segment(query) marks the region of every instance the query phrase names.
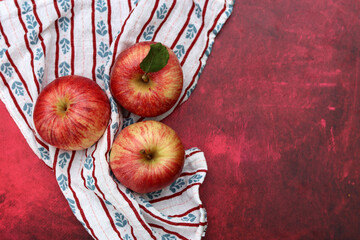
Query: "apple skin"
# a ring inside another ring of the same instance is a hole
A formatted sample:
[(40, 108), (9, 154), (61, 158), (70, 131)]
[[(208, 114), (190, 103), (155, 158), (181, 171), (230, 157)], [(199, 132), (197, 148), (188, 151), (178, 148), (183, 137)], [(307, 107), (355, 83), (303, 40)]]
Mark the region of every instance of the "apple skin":
[(177, 101), (181, 93), (183, 85), (183, 73), (178, 59), (172, 50), (167, 47), (169, 54), (169, 59), (167, 65), (162, 69), (157, 72), (148, 73), (149, 82), (145, 82), (141, 79), (145, 72), (140, 68), (140, 64), (147, 55), (150, 49), (150, 45), (157, 42), (140, 42), (131, 46), (119, 54), (111, 71), (110, 80), (110, 87), (112, 94), (119, 104), (126, 109), (131, 112), (142, 117), (154, 117), (163, 114), (173, 107)]
[(55, 147), (67, 150), (79, 150), (88, 148), (98, 141), (103, 134), (109, 122), (111, 111), (109, 99), (103, 90), (93, 81), (85, 77), (74, 75), (59, 77), (46, 86), (41, 92), (38, 97), (34, 108), (33, 119), (36, 129), (41, 138), (51, 145)]
[(183, 168), (185, 155), (185, 151), (182, 143), (175, 131), (168, 126), (160, 122), (150, 120), (141, 122), (130, 125), (123, 129), (116, 138), (113, 144), (110, 155), (110, 166), (116, 178), (125, 186), (138, 193), (147, 193), (159, 190), (169, 185), (177, 179)]

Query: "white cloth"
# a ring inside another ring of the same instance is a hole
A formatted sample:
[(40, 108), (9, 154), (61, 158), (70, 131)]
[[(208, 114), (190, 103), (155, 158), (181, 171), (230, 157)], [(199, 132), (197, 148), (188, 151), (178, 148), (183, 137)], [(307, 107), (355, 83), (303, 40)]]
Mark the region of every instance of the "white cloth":
[[(199, 149), (194, 148), (186, 151), (187, 156), (182, 175), (171, 186), (156, 192), (142, 195), (132, 192), (116, 181), (111, 172), (108, 163), (111, 144), (117, 132), (126, 126), (142, 119), (138, 116), (126, 112), (117, 106), (109, 91), (109, 73), (116, 56), (123, 50), (136, 42), (150, 40), (160, 42), (172, 48), (181, 63), (184, 74), (184, 86), (180, 99), (173, 109), (154, 119), (159, 121), (170, 114), (177, 106), (187, 100), (194, 88), (207, 60), (215, 37), (231, 13), (233, 5), (232, 0), (143, 0), (139, 1), (111, 0), (46, 0), (40, 1), (30, 0), (10, 1), (0, 1), (0, 97), (30, 146), (39, 158), (53, 170), (59, 185), (74, 214), (94, 239), (137, 239), (141, 240), (152, 239), (200, 239), (204, 233), (207, 223), (206, 213), (199, 196), (199, 187), (205, 177), (207, 167), (204, 155)], [(107, 94), (110, 100), (112, 109), (111, 120), (103, 136), (94, 146), (82, 151), (66, 151), (57, 149), (45, 143), (36, 132), (32, 118), (33, 108), (39, 93), (47, 84), (57, 77), (71, 74), (81, 75), (95, 80)]]

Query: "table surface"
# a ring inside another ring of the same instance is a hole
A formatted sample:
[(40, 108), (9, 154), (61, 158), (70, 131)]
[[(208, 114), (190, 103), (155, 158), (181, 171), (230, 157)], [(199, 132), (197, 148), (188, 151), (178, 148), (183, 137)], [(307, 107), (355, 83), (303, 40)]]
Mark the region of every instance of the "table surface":
[[(301, 1), (237, 0), (232, 15), (219, 34), (213, 46), (213, 50), (197, 87), (190, 99), (163, 121), (176, 130), (187, 148), (197, 147), (203, 150), (207, 159), (209, 171), (200, 191), (203, 203), (207, 210), (209, 226), (205, 240), (238, 239), (357, 239), (360, 235), (360, 25), (359, 15), (360, 5), (358, 1), (305, 0)], [(6, 110), (0, 102), (0, 153), (0, 235), (2, 239), (91, 239), (80, 223), (76, 220), (60, 190), (52, 171), (35, 156)]]

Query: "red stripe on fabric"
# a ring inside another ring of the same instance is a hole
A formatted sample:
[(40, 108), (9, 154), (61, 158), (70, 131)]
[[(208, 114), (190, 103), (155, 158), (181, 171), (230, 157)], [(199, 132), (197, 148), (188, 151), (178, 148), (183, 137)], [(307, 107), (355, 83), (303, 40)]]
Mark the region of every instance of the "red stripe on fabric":
[(178, 41), (188, 25), (191, 18), (191, 16), (195, 8), (195, 3), (194, 0), (191, 8), (188, 14), (187, 19), (185, 23), (182, 28), (178, 34), (171, 47), (169, 48), (174, 49)]
[(189, 185), (185, 188), (183, 190), (171, 195), (156, 199), (148, 201), (151, 203), (154, 203), (166, 200), (173, 198), (182, 194), (186, 191), (192, 187), (197, 185), (201, 185), (201, 183), (196, 183)]
[(171, 231), (166, 229), (162, 226), (156, 224), (150, 223), (149, 224), (150, 226), (156, 228), (162, 229), (165, 232), (176, 236), (180, 239), (185, 240), (191, 240), (189, 239), (188, 239), (180, 235), (179, 233)]
[(201, 208), (203, 208), (203, 205), (200, 204), (199, 206), (192, 208), (185, 212), (181, 214), (172, 215), (168, 215), (168, 217), (182, 217), (186, 216), (190, 213), (194, 211), (199, 210)]
[(139, 205), (141, 209), (142, 209), (150, 215), (155, 218), (165, 223), (176, 226), (181, 226), (194, 227), (203, 226), (207, 224), (202, 222), (198, 223), (194, 223), (178, 222), (173, 222), (166, 219), (164, 219), (154, 214), (148, 209), (145, 207), (141, 205)]
[(83, 180), (84, 187), (87, 189), (89, 189), (86, 185), (86, 180), (85, 180), (83, 168), (81, 170), (81, 177)]
[(208, 171), (203, 169), (199, 169), (201, 170), (198, 170), (194, 172), (187, 172), (181, 173), (179, 177), (187, 176), (196, 174), (197, 173), (203, 172), (207, 173)]
[(108, 26), (109, 42), (109, 46), (111, 45), (112, 41), (112, 29), (111, 25), (112, 27), (111, 22), (111, 1), (109, 0), (107, 0), (108, 10)]
[(46, 57), (46, 47), (44, 43), (44, 40), (41, 34), (43, 30), (42, 27), (42, 23), (39, 17), (38, 16), (36, 9), (37, 7), (35, 1), (36, 0), (31, 0), (31, 1), (33, 5), (33, 12), (37, 22), (38, 22), (39, 26), (39, 38), (41, 42), (41, 44), (43, 51), (44, 57)]
[(30, 63), (33, 75), (33, 79), (37, 89), (37, 93), (40, 93), (40, 86), (35, 73), (34, 66), (34, 55), (30, 46), (27, 36), (28, 31), (24, 22), (22, 18), (21, 9), (18, 2), (16, 1), (14, 1), (15, 4), (18, 10), (18, 17), (21, 24), (25, 33), (24, 38), (25, 44), (27, 49), (30, 54)]
[(152, 239), (156, 240), (156, 238), (153, 234), (152, 231), (146, 224), (143, 220), (138, 212), (135, 208), (131, 201), (130, 200), (119, 188), (117, 184), (114, 179), (114, 181), (115, 183), (119, 192), (129, 205), (130, 207), (133, 211), (136, 217), (141, 224), (144, 228), (150, 235), (152, 238)]
[[(101, 204), (103, 209), (107, 216), (113, 229), (117, 234), (121, 240), (122, 240), (120, 233), (117, 229), (109, 212), (106, 206), (103, 201), (103, 199), (102, 199), (96, 194), (95, 194), (98, 198)], [(86, 180), (85, 180), (83, 168), (81, 170), (81, 177), (83, 181), (84, 186), (86, 189), (90, 189), (86, 186)]]
[(105, 158), (108, 163), (108, 154), (110, 150), (111, 146), (111, 137), (110, 130), (112, 121), (111, 119), (108, 127), (107, 130), (107, 149), (105, 153)]
[(54, 172), (56, 170), (56, 166), (59, 152), (59, 148), (56, 148), (54, 157), (53, 168)]
[(71, 74), (74, 75), (75, 65), (75, 57), (74, 34), (74, 6), (75, 4), (74, 0), (71, 0), (72, 7), (71, 10), (71, 14), (72, 14), (71, 18), (70, 22), (71, 21), (70, 38), (71, 38), (70, 42), (71, 48)]
[(90, 231), (91, 232), (93, 237), (98, 240), (98, 239), (95, 234), (88, 221), (86, 218), (86, 217), (82, 208), (81, 207), (79, 200), (74, 190), (72, 189), (71, 184), (71, 179), (70, 172), (71, 166), (73, 162), (76, 152), (77, 151), (72, 151), (72, 153), (68, 168), (67, 167), (68, 181), (68, 186), (72, 193), (75, 201), (86, 226)]
[(203, 152), (199, 150), (196, 151), (192, 152), (186, 155), (186, 157), (189, 157), (197, 153)]
[(134, 235), (134, 231), (132, 226), (129, 224), (130, 225), (131, 233), (134, 239), (135, 240), (137, 240), (136, 236)]
[(92, 12), (91, 16), (92, 22), (92, 28), (93, 46), (93, 58), (92, 75), (93, 81), (96, 81), (96, 74), (95, 70), (96, 66), (96, 36), (95, 19), (95, 0), (93, 0), (92, 3)]
[(197, 75), (201, 68), (202, 62), (201, 64), (201, 59), (204, 55), (208, 47), (209, 43), (209, 36), (212, 31), (213, 31), (216, 26), (219, 19), (224, 12), (225, 12), (226, 8), (226, 1), (225, 1), (223, 9), (221, 10), (215, 20), (213, 25), (210, 29), (207, 34), (207, 41), (206, 46), (203, 51), (199, 59), (199, 63), (200, 62), (197, 70), (193, 77), (192, 81), (191, 82), (185, 90), (184, 93), (178, 102), (176, 107), (181, 103), (186, 95), (187, 91), (191, 88), (194, 82)]
[(103, 199), (107, 200), (106, 199), (104, 194), (98, 186), (97, 181), (97, 179), (95, 175), (95, 159), (94, 154), (97, 148), (98, 142), (95, 145), (95, 146), (94, 150), (91, 155), (93, 159), (93, 165), (92, 176), (94, 180), (94, 184), (95, 186), (101, 194), (103, 198)]
[(18, 104), (16, 99), (11, 90), (10, 87), (7, 82), (5, 78), (1, 72), (0, 71), (0, 76), (3, 81), (3, 82), (5, 86), (8, 90), (11, 98), (13, 102), (15, 105), (15, 106), (22, 117), (29, 128), (30, 129), (33, 131), (34, 130), (30, 127), (29, 122), (28, 122), (26, 117), (21, 109), (21, 108)]
[(132, 10), (131, 4), (131, 0), (128, 0), (129, 12), (133, 11)]
[(136, 42), (139, 42), (141, 36), (147, 26), (151, 21), (154, 15), (159, 4), (159, 1), (157, 0), (154, 7), (153, 8), (150, 16), (146, 23), (143, 26), (143, 27), (140, 32), (136, 40)]
[(133, 11), (131, 11), (128, 16), (125, 20), (120, 32), (117, 37), (115, 41), (113, 55), (112, 61), (110, 69), (110, 73), (111, 71), (111, 70), (115, 62), (117, 50), (118, 44), (121, 36), (124, 30), (124, 28), (127, 22), (131, 15), (132, 15)]
[(167, 13), (165, 17), (156, 30), (153, 36), (153, 40), (155, 39), (158, 33), (162, 26), (167, 20), (175, 6), (177, 1), (175, 0), (174, 0)]
[[(29, 89), (24, 79), (20, 73), (19, 70), (14, 63), (14, 62), (10, 56), (10, 55), (6, 49), (5, 54), (9, 61), (11, 65), (14, 69), (20, 80), (24, 86), (27, 93), (31, 100), (32, 102), (33, 100), (30, 93)], [(10, 45), (7, 37), (2, 26), (1, 21), (0, 23), (0, 28), (1, 34), (4, 38), (5, 42), (6, 43), (9, 48), (10, 46)]]
[(191, 50), (197, 41), (205, 25), (205, 16), (207, 8), (208, 2), (210, 1), (206, 1), (204, 7), (203, 6), (202, 19), (202, 24), (197, 34), (192, 42), (190, 46), (186, 52), (182, 60), (181, 65), (182, 67), (187, 57), (191, 51)]
[(28, 87), (23, 77), (19, 71), (17, 67), (14, 63), (9, 53), (7, 52), (9, 51), (5, 51), (5, 55), (6, 55), (11, 65), (14, 69), (18, 76), (20, 80), (24, 86), (27, 93), (32, 102), (33, 102), (33, 100), (28, 88)]
[[(56, 34), (55, 52), (55, 63), (54, 72), (55, 78), (58, 78), (59, 76), (58, 72), (59, 58), (59, 44), (60, 36), (59, 32), (58, 19), (54, 22)], [(56, 0), (54, 0), (54, 7), (56, 11), (58, 17), (59, 19), (61, 15), (59, 10), (58, 5)]]
[(2, 35), (4, 38), (5, 44), (6, 42), (7, 47), (10, 47), (10, 45), (7, 37), (4, 32), (1, 22), (0, 23), (0, 30), (2, 34)]
[[(49, 151), (49, 147), (43, 142), (34, 134), (34, 136), (37, 142), (48, 151)], [(34, 131), (33, 129), (32, 131)]]
[(104, 202), (100, 197), (96, 195), (98, 198), (108, 218), (113, 229), (117, 234), (120, 239), (123, 240), (123, 238), (122, 238), (120, 233), (116, 227), (114, 221), (109, 212), (109, 211), (106, 206)]

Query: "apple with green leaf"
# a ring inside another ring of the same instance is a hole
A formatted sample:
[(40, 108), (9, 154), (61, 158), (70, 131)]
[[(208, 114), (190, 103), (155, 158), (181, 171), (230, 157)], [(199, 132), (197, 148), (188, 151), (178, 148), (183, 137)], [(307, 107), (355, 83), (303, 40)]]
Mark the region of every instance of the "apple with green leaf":
[(110, 88), (113, 96), (122, 107), (135, 114), (144, 117), (154, 117), (163, 114), (172, 108), (177, 101), (181, 93), (183, 85), (183, 73), (178, 59), (172, 50), (160, 43), (150, 42), (140, 42), (133, 45), (119, 54), (111, 71), (110, 82)]
[(78, 150), (85, 149), (93, 145), (103, 134), (109, 122), (111, 110), (109, 99), (103, 90), (93, 81), (85, 77), (74, 75), (61, 77), (56, 79), (47, 85), (41, 92), (38, 97), (34, 108), (33, 119), (36, 130), (43, 140), (55, 147), (67, 150)]
[(150, 120), (142, 122), (138, 122), (124, 128), (115, 139), (110, 154), (110, 166), (116, 178), (125, 186), (138, 193), (147, 193), (159, 190), (169, 185), (178, 178), (183, 168), (185, 153), (183, 145), (180, 139), (174, 130), (165, 124), (157, 121)]

